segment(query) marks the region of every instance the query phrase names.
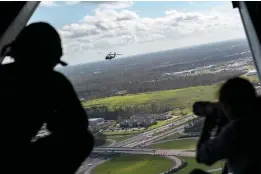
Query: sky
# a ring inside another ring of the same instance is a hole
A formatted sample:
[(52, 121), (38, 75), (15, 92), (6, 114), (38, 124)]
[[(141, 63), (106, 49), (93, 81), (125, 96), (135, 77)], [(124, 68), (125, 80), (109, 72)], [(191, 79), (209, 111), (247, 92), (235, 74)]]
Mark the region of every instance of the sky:
[(103, 60), (108, 52), (114, 52), (121, 53), (123, 57), (170, 49), (187, 46), (233, 39), (240, 38), (245, 38), (245, 34), (243, 28), (238, 9), (233, 9), (230, 1), (211, 2), (203, 1), (199, 2), (193, 1), (185, 1), (181, 2), (175, 1), (150, 1), (88, 1), (42, 1), (30, 20), (29, 23), (40, 21), (48, 22), (57, 29), (62, 39), (64, 56), (61, 58), (71, 65)]

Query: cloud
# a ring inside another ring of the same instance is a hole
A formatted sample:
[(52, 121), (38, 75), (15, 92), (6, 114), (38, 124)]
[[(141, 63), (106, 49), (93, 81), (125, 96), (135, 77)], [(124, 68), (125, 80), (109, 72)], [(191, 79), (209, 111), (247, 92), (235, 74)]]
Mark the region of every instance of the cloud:
[(109, 3), (107, 4), (118, 2), (120, 1), (80, 1), (81, 3), (90, 4), (96, 4), (94, 5), (104, 4)]
[[(114, 3), (110, 2), (105, 5), (96, 8), (93, 15), (87, 15), (79, 22), (64, 26), (58, 30), (63, 38), (65, 49), (69, 60), (69, 55), (76, 54), (80, 57), (91, 50), (93, 55), (93, 59), (97, 59), (98, 55), (97, 52), (102, 50), (105, 52), (110, 50), (117, 51), (126, 50), (125, 56), (143, 52), (139, 50), (147, 45), (147, 49), (142, 51), (144, 52), (155, 51), (164, 49), (177, 47), (180, 45), (186, 45), (195, 44), (203, 42), (209, 42), (232, 37), (238, 37), (244, 34), (240, 18), (237, 11), (225, 8), (215, 8), (202, 12), (195, 12), (172, 10), (166, 10), (163, 16), (153, 18), (151, 17), (143, 17), (130, 10), (125, 9), (109, 8)], [(123, 5), (119, 5), (119, 7), (123, 7)], [(187, 43), (184, 42), (186, 39)]]
[(82, 1), (65, 1), (64, 3), (67, 5), (74, 5), (80, 3)]
[(40, 6), (43, 7), (54, 7), (59, 5), (55, 2), (57, 1), (41, 1)]
[(41, 6), (48, 7), (58, 6), (65, 5), (75, 5), (80, 3), (83, 4), (87, 5), (89, 4), (93, 5), (97, 5), (98, 8), (107, 8), (116, 9), (127, 8), (131, 6), (132, 6), (133, 3), (132, 2), (124, 1), (65, 1), (58, 4), (57, 1), (41, 1)]
[(114, 2), (112, 1), (108, 3), (108, 1), (105, 3), (101, 3), (99, 7), (103, 9), (122, 9), (126, 8), (125, 9), (130, 7), (134, 4), (133, 3), (132, 1), (114, 1)]
[(133, 4), (133, 2), (131, 1), (65, 1), (65, 4), (70, 5), (74, 5), (80, 3), (87, 5), (95, 5), (98, 7), (96, 8), (105, 9), (122, 9), (131, 7)]

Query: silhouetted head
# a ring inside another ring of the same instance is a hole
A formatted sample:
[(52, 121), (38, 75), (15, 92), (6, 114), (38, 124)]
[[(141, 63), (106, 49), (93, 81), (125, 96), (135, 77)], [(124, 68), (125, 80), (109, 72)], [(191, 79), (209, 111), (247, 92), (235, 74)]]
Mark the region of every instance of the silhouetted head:
[(257, 97), (255, 89), (251, 83), (247, 80), (242, 78), (237, 77), (228, 80), (224, 83), (220, 89), (219, 94), (219, 100), (222, 105), (223, 103), (223, 105), (228, 117), (233, 120), (238, 118), (247, 117), (251, 117), (255, 116), (256, 106)]
[(58, 33), (52, 26), (47, 23), (41, 22), (36, 22), (38, 23), (33, 23), (24, 28), (19, 34), (16, 38), (14, 42), (9, 45), (11, 50), (9, 54), (12, 58), (13, 57), (16, 63), (25, 67), (34, 67), (38, 69), (45, 69), (47, 70), (52, 69), (59, 63), (66, 66), (66, 63), (62, 62), (60, 59), (63, 53), (61, 43), (60, 37)]

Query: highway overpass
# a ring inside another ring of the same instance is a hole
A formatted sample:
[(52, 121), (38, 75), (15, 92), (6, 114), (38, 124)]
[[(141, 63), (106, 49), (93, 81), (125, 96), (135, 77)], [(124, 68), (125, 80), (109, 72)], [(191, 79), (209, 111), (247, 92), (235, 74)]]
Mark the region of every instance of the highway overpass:
[(104, 147), (102, 148), (94, 148), (92, 152), (95, 153), (124, 153), (141, 154), (147, 154), (156, 155), (173, 156), (195, 156), (195, 152), (184, 150), (177, 150), (161, 149), (143, 148), (135, 148), (117, 147)]

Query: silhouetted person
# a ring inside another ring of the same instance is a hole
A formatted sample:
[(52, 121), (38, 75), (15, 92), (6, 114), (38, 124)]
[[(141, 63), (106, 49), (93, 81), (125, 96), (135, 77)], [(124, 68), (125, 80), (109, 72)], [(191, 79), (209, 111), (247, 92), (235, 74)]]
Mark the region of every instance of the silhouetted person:
[(211, 165), (220, 160), (225, 159), (227, 162), (228, 170), (235, 174), (240, 174), (261, 173), (260, 164), (261, 164), (260, 155), (260, 140), (258, 134), (260, 130), (260, 111), (255, 90), (251, 83), (247, 80), (240, 78), (231, 78), (221, 88), (219, 92), (219, 101), (229, 121), (221, 130), (219, 134), (212, 139), (210, 139), (211, 133), (216, 124), (212, 117), (206, 117), (206, 118), (201, 136), (197, 146), (197, 162)]
[[(91, 151), (93, 147), (93, 138), (88, 129), (88, 120), (87, 115), (78, 98), (70, 82), (60, 73), (55, 71), (54, 68), (57, 64), (67, 65), (59, 59), (63, 55), (60, 37), (53, 27), (46, 23), (39, 22), (31, 24), (23, 29), (14, 42), (7, 46), (12, 50), (6, 54), (16, 60), (12, 63), (0, 66), (1, 90), (0, 95), (1, 135), (1, 151), (7, 155), (0, 155), (4, 160), (3, 167), (14, 173), (52, 173), (71, 174), (75, 172)], [(44, 123), (47, 123), (47, 128), (51, 131), (51, 135), (32, 143), (31, 140), (37, 133)], [(9, 168), (14, 165), (12, 169)]]

